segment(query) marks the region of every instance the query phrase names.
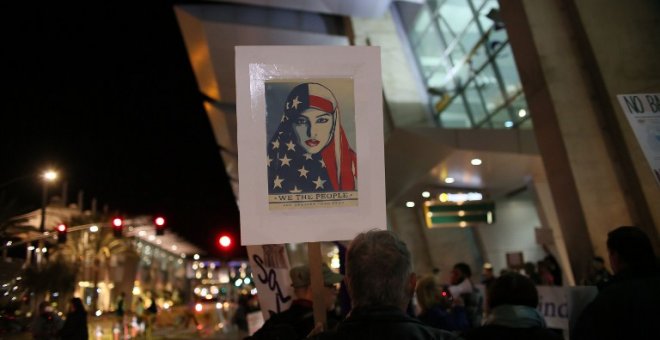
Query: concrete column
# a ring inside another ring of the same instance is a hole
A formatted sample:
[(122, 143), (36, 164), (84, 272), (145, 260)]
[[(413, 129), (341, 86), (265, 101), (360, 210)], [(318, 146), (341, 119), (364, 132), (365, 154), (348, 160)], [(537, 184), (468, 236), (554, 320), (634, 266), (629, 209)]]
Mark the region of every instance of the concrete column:
[[(506, 26), (534, 124), (534, 128), (557, 215), (557, 221), (564, 239), (572, 269), (578, 283), (593, 254), (605, 254), (607, 233), (618, 226), (636, 224), (645, 229), (650, 235), (657, 248), (657, 227), (660, 211), (657, 205), (659, 194), (657, 186), (647, 187), (654, 182), (649, 169), (645, 175), (641, 170), (639, 146), (634, 144), (622, 113), (615, 108), (616, 91), (649, 91), (653, 84), (657, 87), (659, 76), (657, 62), (648, 62), (656, 56), (659, 48), (657, 42), (657, 15), (659, 6), (652, 1), (636, 0), (631, 2), (575, 1), (570, 0), (556, 1), (509, 0), (501, 2), (501, 14)], [(646, 75), (632, 66), (635, 80), (628, 80), (630, 87), (621, 89), (617, 82), (626, 78), (621, 60), (628, 59), (620, 47), (629, 45), (635, 48), (645, 48), (646, 55), (637, 54), (638, 61), (656, 72)], [(622, 29), (634, 42), (620, 40)], [(644, 44), (653, 39), (641, 37), (655, 37), (656, 43), (653, 47)], [(642, 21), (635, 21), (633, 15), (641, 15)]]

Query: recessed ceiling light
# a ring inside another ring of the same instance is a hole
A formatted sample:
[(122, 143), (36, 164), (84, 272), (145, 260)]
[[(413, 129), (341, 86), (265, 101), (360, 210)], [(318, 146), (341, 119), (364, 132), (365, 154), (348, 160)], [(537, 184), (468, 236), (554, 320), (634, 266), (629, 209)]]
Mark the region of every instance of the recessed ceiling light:
[(518, 113), (519, 117), (521, 117), (521, 118), (526, 116), (527, 114), (526, 110), (524, 109), (520, 109)]
[(505, 127), (508, 128), (512, 127), (514, 125), (512, 121), (505, 121), (504, 124)]
[(430, 192), (426, 191), (425, 191), (421, 193), (422, 197), (427, 198), (431, 197), (430, 196)]
[(471, 160), (471, 164), (477, 166), (482, 164), (482, 160), (478, 158), (475, 158)]
[(447, 177), (446, 179), (445, 177), (445, 183), (446, 183), (450, 184), (455, 182), (455, 179), (451, 177)]
[(406, 207), (407, 207), (411, 208), (415, 206), (415, 203), (412, 201), (407, 201), (406, 203)]

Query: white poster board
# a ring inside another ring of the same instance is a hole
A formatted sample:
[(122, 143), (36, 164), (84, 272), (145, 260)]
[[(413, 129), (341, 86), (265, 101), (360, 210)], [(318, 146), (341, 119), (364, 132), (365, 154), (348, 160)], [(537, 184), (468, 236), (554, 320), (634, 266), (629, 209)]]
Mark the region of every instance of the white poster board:
[(241, 226), (241, 241), (246, 245), (349, 240), (362, 231), (386, 228), (380, 50), (376, 47), (319, 46), (244, 46), (236, 48), (237, 111)]
[(650, 166), (657, 184), (660, 185), (660, 93), (646, 93), (642, 94), (630, 94), (618, 95), (617, 97), (622, 108), (646, 158)]
[(262, 323), (270, 318), (271, 314), (279, 313), (288, 309), (293, 299), (293, 292), (289, 273), (290, 267), (288, 256), (284, 244), (274, 244), (272, 245), (248, 246), (247, 249), (253, 280), (257, 289), (262, 316), (261, 321)]

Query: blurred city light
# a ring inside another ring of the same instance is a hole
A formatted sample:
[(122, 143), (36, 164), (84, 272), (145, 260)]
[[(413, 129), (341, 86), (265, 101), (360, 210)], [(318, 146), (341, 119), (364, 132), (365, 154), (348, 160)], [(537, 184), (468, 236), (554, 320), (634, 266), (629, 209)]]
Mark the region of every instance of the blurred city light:
[(53, 170), (48, 170), (44, 172), (42, 176), (46, 181), (54, 181), (56, 178), (57, 180), (58, 173)]

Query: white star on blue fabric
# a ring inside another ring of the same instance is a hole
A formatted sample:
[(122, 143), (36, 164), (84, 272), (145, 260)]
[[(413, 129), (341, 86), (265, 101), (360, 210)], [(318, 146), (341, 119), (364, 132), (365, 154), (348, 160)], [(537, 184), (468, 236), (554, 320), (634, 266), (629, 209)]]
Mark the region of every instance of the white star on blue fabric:
[(298, 96), (297, 96), (293, 99), (292, 103), (292, 107), (295, 109), (298, 109), (298, 105), (301, 104), (302, 104), (302, 102), (298, 100)]
[(282, 163), (281, 165), (283, 166), (287, 165), (285, 166), (290, 166), (289, 162), (290, 164), (291, 159), (286, 158), (288, 157), (286, 155), (285, 153), (284, 157), (279, 159)]
[(290, 142), (286, 144), (287, 148), (287, 151), (295, 151), (295, 145), (292, 141), (288, 141)]
[(304, 168), (306, 167), (302, 166), (301, 168), (297, 170), (300, 174), (300, 177), (303, 177), (307, 178), (307, 174), (309, 171)]
[(279, 140), (276, 140), (273, 142), (270, 143), (274, 146), (273, 147), (272, 149), (278, 149), (279, 147)]
[(279, 176), (275, 176), (277, 177), (274, 180), (274, 184), (273, 189), (278, 188), (282, 188), (282, 183), (284, 180), (285, 179), (280, 179)]
[(326, 181), (327, 180), (322, 180), (319, 175), (316, 181), (311, 181), (316, 185), (315, 189), (323, 189), (324, 185), (324, 184)]

